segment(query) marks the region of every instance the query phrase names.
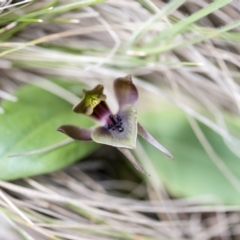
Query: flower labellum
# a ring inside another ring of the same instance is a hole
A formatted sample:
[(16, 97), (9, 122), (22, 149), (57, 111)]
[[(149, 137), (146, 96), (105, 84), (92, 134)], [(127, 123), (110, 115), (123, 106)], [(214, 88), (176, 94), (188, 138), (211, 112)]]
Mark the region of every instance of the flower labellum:
[(136, 86), (133, 84), (131, 75), (125, 76), (127, 77), (117, 78), (114, 82), (114, 90), (119, 106), (118, 114), (112, 114), (106, 103), (106, 96), (103, 92), (104, 88), (102, 85), (98, 85), (93, 89), (89, 91), (84, 90), (84, 96), (80, 103), (76, 104), (73, 108), (74, 112), (87, 115), (98, 121), (100, 126), (90, 129), (82, 128), (71, 125), (64, 125), (59, 127), (57, 130), (76, 140), (83, 141), (91, 141), (116, 147), (122, 152), (135, 167), (139, 171), (146, 174), (146, 173), (131, 153), (129, 149), (134, 149), (136, 146), (137, 133), (151, 144), (169, 157), (173, 158), (171, 154), (149, 133), (137, 122), (137, 112), (133, 104), (138, 100), (138, 92)]

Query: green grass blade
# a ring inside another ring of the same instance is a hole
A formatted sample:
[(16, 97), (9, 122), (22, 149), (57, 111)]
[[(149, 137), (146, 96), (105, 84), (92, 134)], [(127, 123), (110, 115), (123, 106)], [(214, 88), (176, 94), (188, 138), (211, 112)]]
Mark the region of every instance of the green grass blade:
[(106, 1), (104, 0), (85, 0), (83, 1), (79, 1), (63, 5), (64, 6), (59, 6), (52, 8), (45, 9), (29, 14), (25, 15), (24, 18), (31, 18), (42, 15), (58, 14), (66, 12), (83, 7), (88, 6), (99, 3)]
[(168, 39), (173, 38), (178, 34), (182, 32), (191, 24), (202, 18), (211, 13), (226, 5), (232, 1), (230, 0), (217, 0), (210, 4), (206, 7), (193, 14), (187, 18), (177, 23), (167, 30), (155, 37), (150, 43), (145, 46), (150, 47), (151, 47), (157, 44), (161, 41), (167, 38)]
[(129, 43), (130, 46), (132, 46), (136, 44), (136, 43), (145, 31), (155, 22), (164, 17), (168, 15), (172, 12), (174, 11), (186, 1), (184, 0), (173, 0), (162, 9), (156, 14), (143, 24), (143, 26), (134, 33)]
[(181, 48), (198, 43), (203, 41), (209, 39), (216, 37), (226, 32), (239, 26), (240, 26), (240, 21), (236, 21), (228, 25), (217, 30), (212, 30), (212, 32), (208, 34), (205, 34), (200, 37), (197, 37), (180, 43), (172, 44), (167, 44), (160, 46), (162, 47), (156, 48), (142, 49), (138, 51), (143, 55), (147, 55), (158, 54), (175, 49), (180, 48)]

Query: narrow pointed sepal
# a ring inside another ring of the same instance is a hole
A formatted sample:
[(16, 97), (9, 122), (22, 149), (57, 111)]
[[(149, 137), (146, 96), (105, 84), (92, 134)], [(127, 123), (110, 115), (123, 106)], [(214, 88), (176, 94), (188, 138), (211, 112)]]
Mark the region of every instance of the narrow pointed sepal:
[(77, 104), (73, 107), (73, 111), (77, 113), (80, 113), (88, 115), (92, 115), (95, 107), (102, 101), (105, 101), (106, 99), (106, 95), (103, 94), (104, 87), (102, 86), (104, 85), (98, 85), (93, 89), (88, 91), (84, 90), (84, 96), (82, 100)]
[(112, 146), (117, 147), (129, 148), (132, 149), (136, 147), (137, 129), (137, 116), (136, 109), (131, 105), (125, 105), (121, 111), (115, 116), (111, 115), (109, 115), (105, 126), (99, 127), (93, 130), (92, 134), (92, 138), (95, 142)]
[(124, 154), (126, 158), (130, 161), (137, 170), (149, 176), (150, 176), (150, 175), (146, 173), (142, 167), (137, 161), (130, 151), (129, 149), (123, 148), (118, 148), (119, 151)]
[(138, 91), (135, 85), (133, 84), (131, 75), (126, 76), (121, 78), (117, 78), (114, 82), (114, 88), (115, 92), (120, 108), (124, 106), (126, 104), (134, 104), (138, 99)]
[(90, 129), (80, 128), (76, 126), (70, 125), (63, 125), (58, 128), (57, 131), (59, 131), (63, 133), (73, 139), (81, 141), (92, 141), (91, 135), (92, 131)]
[(173, 157), (170, 152), (157, 141), (153, 136), (138, 123), (137, 125), (138, 127), (138, 134), (146, 140), (152, 145), (160, 151), (169, 157), (173, 159)]

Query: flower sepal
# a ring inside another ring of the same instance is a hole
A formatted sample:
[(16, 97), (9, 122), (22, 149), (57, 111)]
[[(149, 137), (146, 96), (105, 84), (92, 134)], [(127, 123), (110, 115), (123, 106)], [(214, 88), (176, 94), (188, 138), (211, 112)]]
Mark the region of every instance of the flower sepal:
[(86, 128), (81, 128), (76, 126), (70, 125), (62, 125), (56, 130), (63, 133), (73, 139), (81, 141), (92, 141), (92, 140), (91, 136), (92, 132), (90, 129)]
[(174, 159), (173, 158), (173, 157), (170, 152), (157, 141), (151, 134), (138, 123), (138, 134), (146, 140), (152, 145), (160, 151), (170, 158)]

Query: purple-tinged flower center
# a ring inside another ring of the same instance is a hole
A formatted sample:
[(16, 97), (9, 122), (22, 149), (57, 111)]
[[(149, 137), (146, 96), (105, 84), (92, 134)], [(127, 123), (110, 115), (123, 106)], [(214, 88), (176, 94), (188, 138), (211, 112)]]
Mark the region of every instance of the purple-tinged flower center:
[(108, 107), (108, 106), (105, 101), (101, 101), (98, 105), (95, 106), (93, 112), (91, 116), (100, 121), (104, 123), (108, 117), (109, 113), (111, 113)]
[(106, 123), (106, 128), (110, 130), (110, 129), (113, 130), (117, 129), (119, 132), (123, 132), (124, 130), (124, 128), (122, 126), (122, 119), (119, 115), (113, 116), (114, 115), (109, 115), (109, 120), (107, 124)]

